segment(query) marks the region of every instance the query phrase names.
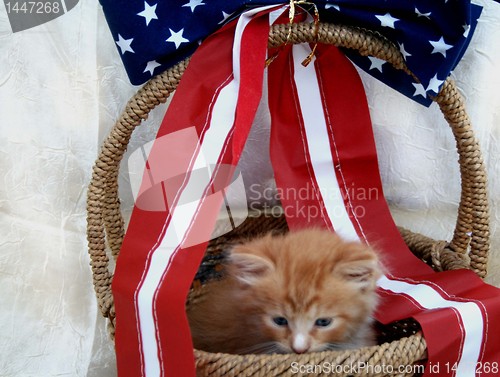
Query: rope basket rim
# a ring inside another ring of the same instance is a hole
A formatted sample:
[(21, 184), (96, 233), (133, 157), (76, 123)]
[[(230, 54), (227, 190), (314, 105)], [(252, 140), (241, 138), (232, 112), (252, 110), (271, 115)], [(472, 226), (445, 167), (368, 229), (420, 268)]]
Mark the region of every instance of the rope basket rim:
[[(115, 260), (118, 256), (125, 232), (118, 194), (118, 170), (133, 131), (148, 115), (151, 110), (167, 99), (177, 86), (189, 62), (188, 58), (162, 73), (150, 79), (130, 100), (104, 142), (94, 166), (87, 194), (87, 236), (95, 291), (102, 315), (108, 318), (110, 334), (114, 335), (115, 320), (114, 303), (111, 289), (112, 273), (109, 268), (110, 261), (108, 249)], [(450, 242), (438, 241), (403, 229), (399, 230), (411, 250), (422, 254), (422, 259), (431, 259), (434, 265), (441, 269), (469, 268), (482, 277), (486, 276), (486, 269), (489, 246), (489, 212), (485, 169), (478, 142), (474, 135), (462, 98), (452, 80), (447, 78), (439, 94), (433, 99), (438, 105), (454, 135), (459, 157), (461, 184), (461, 195), (453, 237)], [(275, 47), (288, 43), (319, 42), (356, 50), (362, 55), (382, 59), (411, 75), (398, 48), (379, 34), (360, 28), (324, 23), (317, 25), (306, 23), (289, 25), (273, 25), (269, 37), (269, 47)], [(422, 336), (410, 336), (394, 342), (394, 347), (403, 347), (405, 353), (413, 356), (412, 363), (425, 357), (425, 341)], [(205, 365), (207, 375), (216, 376), (212, 356), (217, 355), (195, 350), (196, 366)], [(241, 355), (223, 355), (233, 367)], [(380, 345), (373, 347), (379, 359), (381, 350)], [(346, 361), (353, 362), (352, 357), (347, 357)], [(306, 354), (297, 356), (309, 358)]]

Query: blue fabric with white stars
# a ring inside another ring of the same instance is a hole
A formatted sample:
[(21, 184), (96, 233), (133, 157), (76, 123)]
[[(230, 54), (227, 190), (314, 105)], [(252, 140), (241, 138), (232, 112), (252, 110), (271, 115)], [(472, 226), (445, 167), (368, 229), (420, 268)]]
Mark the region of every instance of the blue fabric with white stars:
[[(316, 0), (322, 22), (353, 25), (380, 32), (397, 46), (403, 55), (409, 68), (419, 78), (420, 84), (403, 72), (396, 70), (389, 64), (372, 57), (362, 57), (352, 51), (344, 50), (351, 60), (362, 69), (412, 99), (427, 106), (433, 101), (428, 97), (436, 95), (445, 80), (463, 55), (477, 24), (482, 8), (468, 1), (456, 0), (348, 0), (326, 1)], [(282, 3), (275, 0), (230, 0), (100, 0), (109, 26), (132, 85), (139, 85), (191, 55), (202, 40), (226, 23), (249, 8)]]

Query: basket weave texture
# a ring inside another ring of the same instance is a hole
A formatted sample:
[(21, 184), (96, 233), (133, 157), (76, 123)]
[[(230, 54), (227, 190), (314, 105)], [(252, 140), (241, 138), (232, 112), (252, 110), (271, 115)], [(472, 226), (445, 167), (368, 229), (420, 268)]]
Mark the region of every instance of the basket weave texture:
[[(109, 319), (109, 331), (113, 337), (115, 326), (115, 315), (111, 284), (113, 274), (110, 268), (110, 257), (117, 259), (125, 232), (118, 194), (118, 175), (120, 164), (134, 129), (145, 119), (153, 108), (164, 102), (176, 88), (190, 60), (186, 59), (160, 75), (154, 77), (130, 99), (124, 111), (104, 142), (93, 169), (92, 178), (88, 188), (87, 209), (87, 237), (95, 290), (102, 315)], [(469, 268), (482, 277), (486, 276), (486, 269), (489, 246), (489, 214), (486, 175), (478, 141), (475, 137), (461, 96), (452, 80), (448, 78), (437, 96), (433, 99), (439, 106), (455, 137), (460, 166), (461, 194), (456, 225), (451, 241), (434, 240), (401, 228), (400, 232), (411, 251), (439, 271), (463, 268)], [(426, 341), (419, 332), (381, 345), (349, 351), (331, 351), (298, 355), (238, 355), (216, 354), (194, 350), (198, 376), (288, 376), (297, 375), (292, 368), (293, 363), (319, 365), (326, 362), (336, 366), (336, 372), (342, 370), (346, 373), (334, 373), (340, 376), (352, 374), (351, 366), (361, 363), (372, 367), (358, 370), (356, 375), (384, 375), (405, 376), (415, 375), (415, 370), (399, 369), (423, 361), (426, 356)], [(302, 23), (290, 25), (274, 25), (269, 36), (269, 47), (275, 47), (288, 43), (319, 42), (356, 50), (363, 56), (373, 56), (388, 62), (411, 75), (398, 48), (377, 33), (351, 27), (320, 23), (316, 33), (315, 24)], [(211, 241), (207, 253), (225, 246), (238, 235), (260, 234), (271, 230), (286, 231), (286, 224), (283, 219), (278, 220), (267, 217), (248, 218), (235, 232)], [(376, 368), (381, 365), (386, 366), (383, 372)], [(198, 288), (196, 294), (202, 294), (203, 287)], [(318, 376), (331, 375), (319, 372)]]

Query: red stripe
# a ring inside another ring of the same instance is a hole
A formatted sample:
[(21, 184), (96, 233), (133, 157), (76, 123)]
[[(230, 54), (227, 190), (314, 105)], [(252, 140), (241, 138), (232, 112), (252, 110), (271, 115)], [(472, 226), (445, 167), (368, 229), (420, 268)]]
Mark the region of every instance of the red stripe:
[[(164, 351), (165, 376), (186, 376), (192, 371), (193, 349), (184, 307), (187, 293), (200, 262), (206, 248), (206, 243), (180, 250), (172, 258), (172, 265), (164, 277), (157, 295), (158, 324), (161, 346)], [(267, 40), (269, 29), (267, 17), (261, 17), (251, 21), (246, 28), (243, 35), (241, 45), (241, 60), (245, 62), (241, 67), (241, 84), (245, 84), (245, 96), (239, 95), (233, 136), (232, 133), (224, 145), (233, 147), (224, 150), (219, 164), (229, 164), (236, 165), (243, 148), (262, 94), (262, 82)], [(197, 232), (196, 227), (212, 229), (219, 211), (203, 202), (199, 213), (195, 220), (193, 232)], [(225, 178), (218, 178), (219, 183), (225, 181), (224, 188), (229, 182), (231, 175), (224, 174)], [(202, 61), (203, 67), (207, 70), (207, 61)], [(241, 138), (236, 142), (235, 137)]]
[[(163, 371), (162, 376), (170, 377), (183, 376), (194, 376), (194, 368), (193, 347), (185, 311), (185, 304), (188, 291), (206, 249), (207, 241), (187, 248), (178, 248), (172, 256), (170, 265), (165, 273), (155, 296), (155, 308), (157, 312), (157, 332), (159, 336), (160, 356)], [(197, 226), (207, 229), (213, 229), (221, 202), (214, 211), (213, 202), (208, 205), (203, 201), (199, 207), (199, 212), (194, 222), (194, 232), (198, 231)], [(231, 148), (225, 148), (221, 162), (228, 164), (232, 162)], [(226, 147), (232, 144), (232, 133), (225, 142)], [(204, 197), (211, 192), (211, 187), (207, 187)], [(226, 183), (230, 183), (226, 177)]]
[[(471, 278), (467, 280), (467, 285), (469, 289), (461, 294), (464, 298), (468, 299), (479, 300), (482, 305), (480, 305), (483, 314), (486, 318), (485, 322), (487, 326), (485, 330), (483, 347), (480, 361), (482, 374), (479, 376), (498, 376), (500, 369), (500, 338), (498, 335), (500, 332), (500, 289), (486, 284), (475, 275), (471, 273)], [(498, 368), (486, 368), (492, 366), (495, 361)], [(478, 283), (475, 287), (471, 287), (474, 280)]]
[(440, 373), (451, 372), (444, 367), (446, 363), (454, 363), (458, 362), (461, 352), (463, 344), (463, 327), (460, 315), (452, 308), (434, 310), (430, 311), (423, 308), (410, 296), (403, 294), (398, 294), (380, 289), (379, 294), (382, 299), (375, 317), (380, 321), (386, 324), (398, 320), (413, 317), (421, 325), (428, 349), (426, 372), (432, 375), (443, 375), (437, 373), (437, 369), (431, 365), (441, 365)]
[[(158, 212), (144, 211), (135, 206), (133, 211), (117, 264), (112, 286), (117, 316), (117, 323), (115, 343), (117, 358), (118, 372), (120, 376), (138, 376), (143, 375), (140, 344), (140, 336), (137, 330), (138, 320), (134, 303), (134, 292), (139, 285), (145, 269), (149, 267), (149, 252), (153, 249), (156, 242), (168, 217), (168, 211)], [(220, 31), (217, 37), (210, 38), (198, 49), (189, 66), (182, 78), (176, 91), (184, 96), (174, 96), (156, 138), (195, 125), (202, 138), (202, 127), (207, 119), (211, 101), (220, 84), (232, 73), (231, 56), (231, 46), (235, 25), (233, 24)], [(170, 159), (184, 165), (184, 171), (188, 171), (189, 159), (179, 159), (179, 151), (172, 150), (159, 152), (167, 155), (165, 160), (169, 160), (168, 152), (172, 153)], [(207, 76), (202, 64), (208, 64), (211, 69), (211, 76)], [(203, 82), (200, 81), (200, 76), (204, 78)], [(195, 107), (198, 111), (192, 111)]]
[[(130, 295), (149, 263), (147, 252), (162, 231), (162, 226), (168, 219), (168, 212), (151, 213), (135, 208), (122, 250), (113, 285), (117, 302), (118, 321), (116, 342), (119, 373), (123, 375), (137, 376), (141, 374), (140, 361), (140, 337), (137, 331), (135, 311)], [(162, 374), (167, 376), (194, 375), (194, 367), (191, 340), (185, 314), (184, 305), (187, 292), (206, 247), (206, 243), (179, 250), (173, 258), (156, 296), (158, 304), (158, 328), (161, 335), (159, 344)], [(218, 87), (232, 71), (231, 58), (232, 42), (234, 31), (234, 24), (206, 41), (198, 50), (185, 73), (160, 129), (157, 138), (166, 135), (174, 131), (195, 125), (202, 138), (202, 126), (209, 120), (210, 114), (205, 110), (210, 108), (210, 101)], [(241, 51), (247, 51), (250, 45), (255, 50), (255, 43), (262, 47), (257, 49), (261, 53), (253, 53), (242, 68), (242, 80), (254, 90), (252, 95), (239, 98), (238, 104), (240, 112), (237, 118), (240, 142), (233, 147), (237, 156), (231, 157), (231, 148), (225, 149), (222, 159), (224, 163), (235, 163), (240, 155), (261, 96), (263, 67), (269, 25), (266, 19), (259, 20), (254, 28), (253, 21), (247, 27), (251, 34), (251, 38), (243, 38)], [(203, 203), (198, 216), (198, 224), (207, 227), (214, 222), (218, 212)], [(188, 171), (188, 159), (181, 170)], [(250, 74), (254, 81), (250, 82), (245, 76)], [(226, 146), (233, 144), (230, 137), (226, 142)], [(261, 80), (257, 81), (260, 74)]]
[[(267, 40), (269, 33), (269, 19), (266, 15), (275, 9), (273, 8), (255, 17), (247, 26), (241, 40), (240, 71), (240, 83), (236, 116), (235, 123), (239, 125), (235, 130), (233, 149), (233, 154), (238, 161), (245, 144), (259, 104), (262, 96), (263, 82), (263, 73), (265, 68), (265, 64), (267, 48)], [(267, 17), (261, 17), (264, 13)]]
[[(280, 49), (279, 54), (269, 67), (268, 83), (269, 91), (269, 105), (271, 112), (271, 119), (270, 156), (274, 171), (278, 192), (282, 194), (280, 198), (287, 222), (291, 229), (295, 229), (310, 226), (324, 227), (333, 229), (325, 210), (323, 202), (308, 159), (309, 154), (303, 126), (302, 110), (299, 104), (297, 91), (293, 78), (293, 60), (291, 54), (291, 46)], [(271, 50), (268, 56), (273, 56), (277, 50)]]
[[(361, 81), (354, 67), (336, 48), (320, 47), (316, 64), (321, 91), (325, 100), (325, 114), (330, 130), (331, 146), (338, 182), (346, 200), (345, 204), (350, 213), (351, 220), (358, 230), (360, 238), (377, 248), (385, 266), (391, 274), (398, 276), (415, 276), (432, 273), (431, 269), (412, 254), (402, 239), (395, 225), (384, 197), (379, 173), (375, 144), (372, 132), (368, 106)], [(405, 297), (389, 294), (384, 297), (376, 318), (386, 323), (412, 316), (419, 320), (425, 335), (429, 335), (429, 347), (433, 352), (429, 356), (430, 361), (444, 363), (451, 360), (458, 360), (462, 341), (460, 337), (452, 336), (445, 337), (436, 335), (444, 331), (448, 334), (461, 334), (460, 325), (455, 312), (451, 309), (439, 310), (431, 314), (427, 311), (421, 311), (415, 303), (413, 309)], [(333, 70), (330, 63), (334, 58), (336, 63)]]
[[(438, 287), (438, 291), (443, 297), (460, 302), (473, 302), (477, 303), (482, 313), (484, 319), (485, 327), (483, 334), (483, 347), (480, 360), (483, 364), (478, 366), (478, 372), (481, 371), (480, 376), (498, 376), (498, 369), (496, 373), (487, 367), (492, 365), (493, 362), (497, 362), (500, 369), (500, 339), (497, 335), (500, 331), (500, 302), (500, 289), (484, 283), (476, 274), (469, 270), (457, 270), (443, 272), (432, 275), (432, 283)], [(432, 335), (437, 336), (442, 333), (442, 329), (439, 329)]]
[[(384, 253), (384, 266), (392, 273), (398, 276), (412, 276), (433, 271), (409, 252), (395, 225), (384, 197), (378, 166), (377, 157), (367, 102), (362, 83), (354, 67), (338, 49), (327, 46), (318, 46), (318, 58), (315, 62), (321, 91), (324, 101), (326, 119), (330, 129), (330, 143), (338, 181), (353, 223), (358, 229), (361, 224), (367, 230), (366, 234), (360, 233), (360, 238), (374, 245)], [(411, 266), (411, 271), (405, 271)]]
[[(496, 340), (492, 343), (492, 325), (497, 332), (500, 328), (496, 321), (487, 320), (486, 307), (489, 314), (500, 313), (499, 290), (484, 284), (472, 271), (453, 271), (437, 274), (431, 271), (429, 267), (413, 256), (404, 243), (395, 226), (384, 198), (378, 168), (375, 145), (371, 128), (368, 109), (361, 82), (353, 66), (344, 58), (346, 64), (338, 64), (332, 69), (333, 54), (340, 54), (336, 49), (319, 47), (318, 58), (316, 62), (323, 97), (328, 99), (325, 113), (330, 120), (332, 153), (335, 165), (341, 165), (342, 176), (337, 169), (337, 177), (348, 199), (347, 208), (365, 208), (366, 215), (353, 220), (354, 224), (358, 222), (363, 230), (368, 242), (375, 245), (383, 254), (384, 264), (394, 276), (414, 277), (423, 282), (428, 278), (444, 298), (457, 301), (472, 301), (478, 303), (481, 297), (482, 303), (481, 308), (486, 324), (484, 338), (489, 342), (483, 356), (485, 360), (499, 360), (500, 341)], [(415, 313), (415, 309), (411, 309), (406, 299), (393, 294), (389, 300), (386, 295), (379, 319), (386, 322), (412, 316), (420, 322), (429, 345), (430, 359), (442, 364), (453, 359), (453, 349), (457, 354), (461, 348), (461, 337), (441, 336), (444, 334), (460, 334), (460, 322), (451, 308), (430, 312)], [(380, 194), (375, 198), (360, 197), (375, 188)], [(345, 187), (357, 187), (357, 191), (346, 192)], [(465, 289), (463, 281), (468, 281), (469, 287)], [(356, 139), (356, 148), (351, 144)], [(346, 79), (356, 75), (356, 79)], [(338, 85), (330, 85), (334, 81)], [(334, 109), (344, 109), (339, 112)], [(454, 292), (451, 296), (447, 292)]]

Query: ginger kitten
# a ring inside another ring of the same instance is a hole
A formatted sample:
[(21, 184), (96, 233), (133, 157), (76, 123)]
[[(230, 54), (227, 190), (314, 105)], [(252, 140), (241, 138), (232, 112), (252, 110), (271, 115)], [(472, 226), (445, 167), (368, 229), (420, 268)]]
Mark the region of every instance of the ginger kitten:
[(238, 353), (300, 353), (374, 345), (374, 336), (372, 328), (372, 314), (377, 304), (376, 281), (381, 275), (378, 259), (374, 251), (363, 244), (343, 241), (330, 231), (315, 229), (306, 229), (278, 236), (267, 235), (236, 246), (230, 251), (226, 279), (209, 284), (206, 294), (189, 306), (187, 312), (195, 348), (211, 352)]

